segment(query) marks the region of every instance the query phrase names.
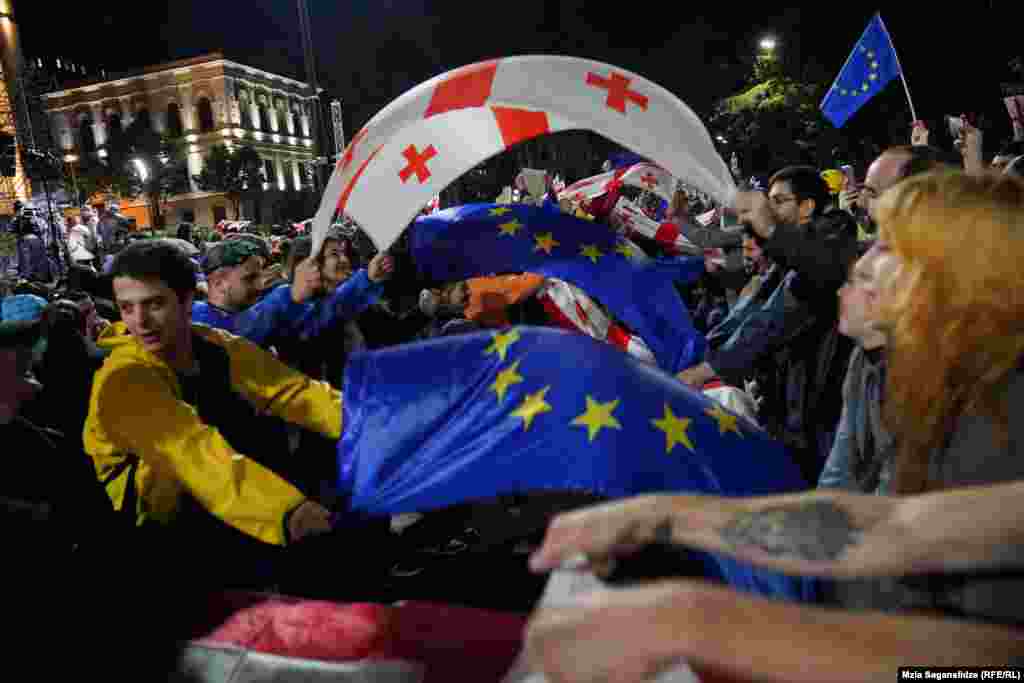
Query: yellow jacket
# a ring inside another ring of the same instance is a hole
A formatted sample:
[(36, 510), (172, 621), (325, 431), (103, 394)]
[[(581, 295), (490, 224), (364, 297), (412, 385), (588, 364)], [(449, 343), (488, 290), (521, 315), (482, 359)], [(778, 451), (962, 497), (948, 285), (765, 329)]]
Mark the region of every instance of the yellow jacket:
[[(116, 509), (121, 509), (131, 469), (123, 468), (132, 453), (139, 459), (134, 476), (137, 503), (136, 518), (138, 525), (147, 520), (168, 523), (174, 519), (182, 492), (187, 491), (209, 512), (239, 530), (265, 542), (280, 545), (285, 544), (284, 516), (305, 499), (297, 489), (269, 469), (234, 451), (217, 429), (202, 422), (196, 410), (183, 400), (176, 373), (162, 360), (146, 351), (127, 331), (122, 322), (107, 328), (98, 344), (112, 353), (95, 375), (84, 433), (85, 449), (93, 460), (99, 481), (107, 480), (119, 467), (123, 470), (105, 485)], [(262, 414), (271, 414), (335, 440), (341, 435), (341, 394), (326, 383), (316, 381), (286, 366), (249, 341), (200, 324), (192, 324), (193, 333), (226, 350), (230, 361), (232, 389), (252, 404)]]

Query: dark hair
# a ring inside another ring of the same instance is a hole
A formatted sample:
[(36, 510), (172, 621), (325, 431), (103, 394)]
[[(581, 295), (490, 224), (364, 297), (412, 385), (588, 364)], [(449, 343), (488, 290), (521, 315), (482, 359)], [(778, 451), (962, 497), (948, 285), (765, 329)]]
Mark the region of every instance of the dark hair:
[(999, 153), (1000, 156), (1005, 156), (1016, 157), (1024, 155), (1024, 139), (1013, 141), (1003, 146)]
[(111, 280), (121, 277), (128, 277), (138, 279), (153, 279), (161, 281), (174, 291), (181, 300), (196, 290), (196, 267), (183, 250), (175, 244), (162, 239), (139, 241), (127, 246), (115, 257), (110, 274)]
[(285, 264), (285, 268), (289, 281), (293, 280), (296, 266), (311, 254), (312, 248), (312, 239), (308, 236), (301, 236), (292, 240)]
[(945, 166), (958, 168), (962, 166), (962, 159), (952, 153), (927, 145), (902, 145), (888, 148), (885, 153), (892, 153), (897, 152), (906, 154), (910, 157), (901, 170), (900, 178), (905, 179), (923, 173), (939, 169)]
[(782, 169), (770, 177), (768, 184), (768, 188), (778, 182), (787, 182), (798, 200), (811, 200), (815, 202), (815, 207), (812, 215), (817, 216), (823, 213), (829, 204), (829, 193), (827, 184), (817, 169), (811, 166), (791, 166)]
[(356, 250), (352, 239), (350, 236), (336, 229), (331, 229), (326, 236), (323, 247), (320, 252), (319, 257), (322, 266), (324, 254), (328, 242), (333, 241), (341, 243), (346, 257), (350, 263), (353, 269), (358, 268), (359, 264), (359, 255)]

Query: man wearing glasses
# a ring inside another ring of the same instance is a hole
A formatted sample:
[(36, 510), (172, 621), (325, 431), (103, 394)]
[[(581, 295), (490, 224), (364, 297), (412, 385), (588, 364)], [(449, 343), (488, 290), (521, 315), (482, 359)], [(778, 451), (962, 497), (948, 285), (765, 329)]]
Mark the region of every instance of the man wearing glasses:
[(735, 202), (740, 221), (782, 278), (742, 310), (738, 309), (708, 334), (708, 352), (703, 363), (678, 375), (681, 380), (699, 389), (716, 376), (735, 386), (744, 386), (744, 381), (756, 376), (763, 397), (761, 422), (790, 447), (810, 482), (816, 481), (828, 452), (841, 406), (840, 387), (851, 347), (837, 332), (837, 294), (857, 253), (857, 227), (850, 214), (831, 209), (828, 188), (816, 168), (796, 165), (777, 172), (769, 181), (767, 195), (759, 192), (741, 192)]

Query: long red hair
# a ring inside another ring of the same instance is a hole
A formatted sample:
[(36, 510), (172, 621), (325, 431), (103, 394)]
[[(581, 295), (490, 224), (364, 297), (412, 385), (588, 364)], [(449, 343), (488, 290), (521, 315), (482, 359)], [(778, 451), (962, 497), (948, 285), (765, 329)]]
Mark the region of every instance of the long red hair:
[(995, 424), (998, 442), (993, 447), (1006, 447), (1009, 417), (1005, 387), (1024, 354), (1024, 181), (1001, 174), (968, 175), (957, 171), (939, 171), (908, 178), (881, 198), (879, 214), (880, 236), (901, 260), (901, 266), (884, 285), (883, 321), (888, 333), (889, 378), (887, 382), (886, 418), (900, 445), (895, 465), (894, 492), (906, 494), (929, 490), (928, 465), (933, 452), (944, 447), (965, 412), (985, 416)]

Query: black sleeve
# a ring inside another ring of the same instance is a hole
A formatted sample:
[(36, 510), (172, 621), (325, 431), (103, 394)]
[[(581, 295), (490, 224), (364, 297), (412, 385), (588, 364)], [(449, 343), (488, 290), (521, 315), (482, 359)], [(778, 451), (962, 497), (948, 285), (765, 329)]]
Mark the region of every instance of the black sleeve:
[(834, 296), (845, 281), (850, 265), (857, 259), (857, 225), (846, 212), (832, 211), (819, 218), (807, 229), (789, 225), (778, 225), (770, 239), (764, 241), (763, 248), (766, 255), (786, 269), (796, 270), (821, 295)]

